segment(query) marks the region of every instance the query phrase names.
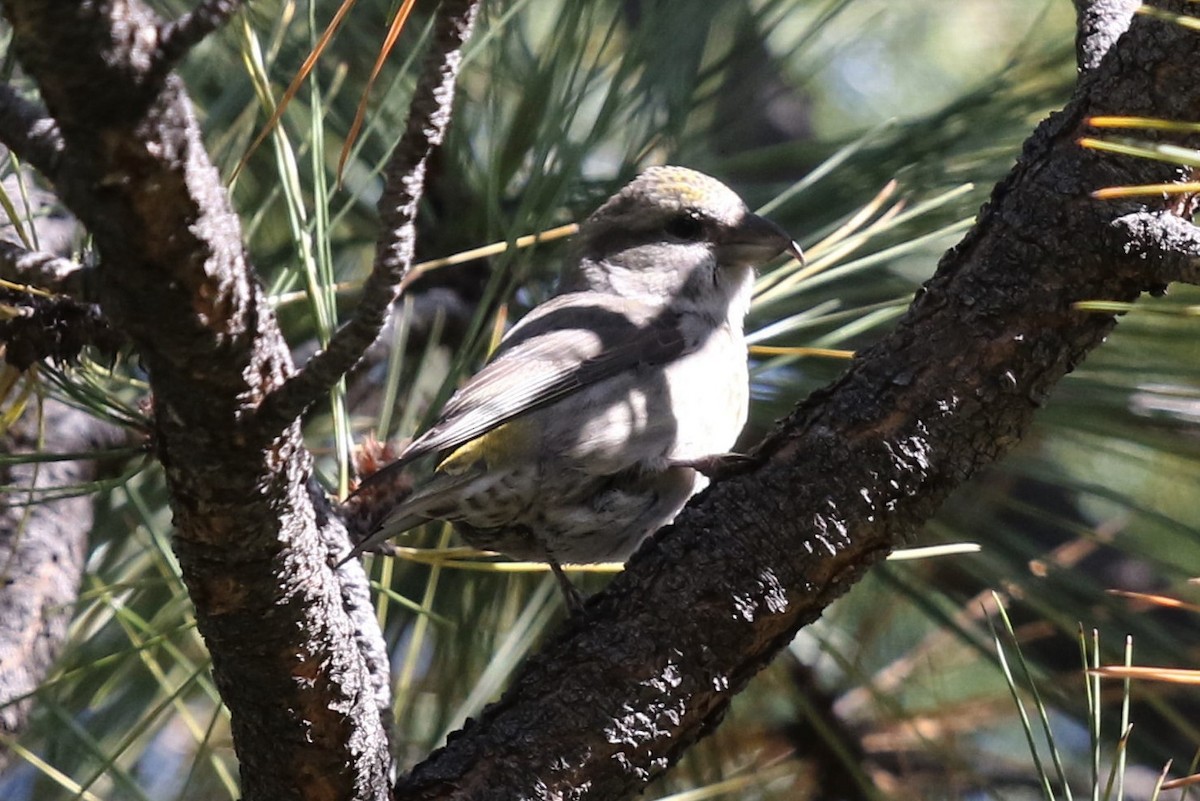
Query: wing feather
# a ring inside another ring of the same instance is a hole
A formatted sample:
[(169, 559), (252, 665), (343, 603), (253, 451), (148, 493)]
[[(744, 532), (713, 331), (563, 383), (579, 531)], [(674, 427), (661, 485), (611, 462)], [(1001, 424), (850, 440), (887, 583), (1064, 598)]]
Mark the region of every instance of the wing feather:
[(629, 369), (666, 363), (683, 355), (688, 348), (676, 315), (627, 299), (593, 293), (570, 293), (542, 304), (510, 331), (492, 359), (447, 402), (437, 422), (400, 456), (405, 460), (455, 448), (508, 421)]
[(397, 460), (370, 476), (354, 494), (388, 479), (408, 463), (425, 455), (454, 449), (511, 420), (624, 371), (668, 363), (692, 349), (680, 326), (678, 314), (631, 299), (589, 292), (563, 294), (538, 306), (509, 331), (490, 361), (448, 400), (435, 424), (406, 448)]

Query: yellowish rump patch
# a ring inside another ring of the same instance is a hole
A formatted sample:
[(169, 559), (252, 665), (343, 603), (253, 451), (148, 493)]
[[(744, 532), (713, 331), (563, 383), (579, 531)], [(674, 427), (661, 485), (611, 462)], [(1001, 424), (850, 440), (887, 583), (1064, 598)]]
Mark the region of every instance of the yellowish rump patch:
[(459, 475), (477, 466), (494, 468), (505, 461), (520, 461), (522, 454), (528, 450), (533, 443), (534, 432), (527, 420), (517, 419), (501, 425), (464, 444), (452, 452), (437, 466), (436, 471), (453, 476)]

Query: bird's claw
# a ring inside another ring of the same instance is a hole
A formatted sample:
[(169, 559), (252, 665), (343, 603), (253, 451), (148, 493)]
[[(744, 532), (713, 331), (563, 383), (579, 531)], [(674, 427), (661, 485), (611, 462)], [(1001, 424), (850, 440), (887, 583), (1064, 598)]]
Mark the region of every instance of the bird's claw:
[(746, 454), (727, 452), (708, 455), (692, 459), (683, 459), (673, 460), (668, 464), (672, 467), (685, 467), (693, 469), (711, 479), (731, 471), (739, 467), (748, 465), (754, 461), (752, 457)]
[(548, 562), (563, 594), (568, 611), (571, 617), (583, 611), (584, 598), (566, 575), (561, 566), (555, 558), (549, 557)]

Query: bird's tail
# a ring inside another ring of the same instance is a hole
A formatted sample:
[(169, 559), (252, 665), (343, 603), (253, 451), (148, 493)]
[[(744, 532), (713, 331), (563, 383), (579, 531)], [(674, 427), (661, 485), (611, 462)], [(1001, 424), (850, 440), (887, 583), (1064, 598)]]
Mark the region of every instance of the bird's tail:
[(429, 521), (429, 518), (415, 514), (410, 514), (397, 517), (393, 512), (384, 521), (377, 530), (365, 539), (354, 545), (350, 552), (337, 563), (339, 567), (369, 551), (373, 550), (387, 540)]
[[(435, 519), (454, 519), (453, 509), (463, 490), (479, 477), (478, 471), (470, 470), (458, 475), (436, 474), (432, 481), (417, 490), (388, 513), (377, 529), (366, 538), (354, 546), (348, 554), (338, 562), (338, 567), (365, 552), (373, 549), (390, 538), (397, 536), (417, 526)], [(379, 472), (391, 469), (391, 464)], [(377, 473), (367, 480), (372, 481)]]

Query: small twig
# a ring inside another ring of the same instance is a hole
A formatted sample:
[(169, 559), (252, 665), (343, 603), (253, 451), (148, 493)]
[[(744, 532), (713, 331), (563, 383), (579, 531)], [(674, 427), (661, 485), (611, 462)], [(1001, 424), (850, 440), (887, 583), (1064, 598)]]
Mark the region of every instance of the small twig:
[(1113, 225), (1127, 234), (1127, 253), (1131, 256), (1141, 256), (1155, 265), (1164, 284), (1174, 281), (1200, 285), (1200, 228), (1170, 211), (1155, 212), (1138, 212), (1125, 215), (1114, 220)]
[(50, 253), (29, 250), (11, 242), (0, 240), (0, 278), (15, 283), (27, 284), (40, 289), (78, 297), (82, 277), (88, 269), (74, 261)]
[(10, 84), (0, 85), (0, 139), (12, 152), (53, 181), (59, 171), (65, 149), (65, 145), (56, 121), (48, 115), (43, 108), (23, 98)]
[(159, 44), (152, 71), (164, 77), (195, 45), (224, 25), (244, 4), (245, 0), (203, 0), (197, 7), (177, 19), (162, 26), (159, 32)]
[(480, 0), (447, 0), (443, 4), (421, 80), (412, 101), (408, 123), (386, 167), (384, 190), (378, 204), (382, 230), (372, 271), (363, 285), (362, 300), (352, 318), (334, 334), (327, 348), (313, 356), (305, 366), (265, 399), (257, 415), (259, 432), (269, 434), (281, 429), (329, 390), (337, 380), (355, 365), (382, 330), (399, 291), (399, 285), (413, 262), (415, 237), (415, 219), (430, 154), (442, 141), (451, 117), (455, 83), (462, 59), (461, 48), (470, 35)]

